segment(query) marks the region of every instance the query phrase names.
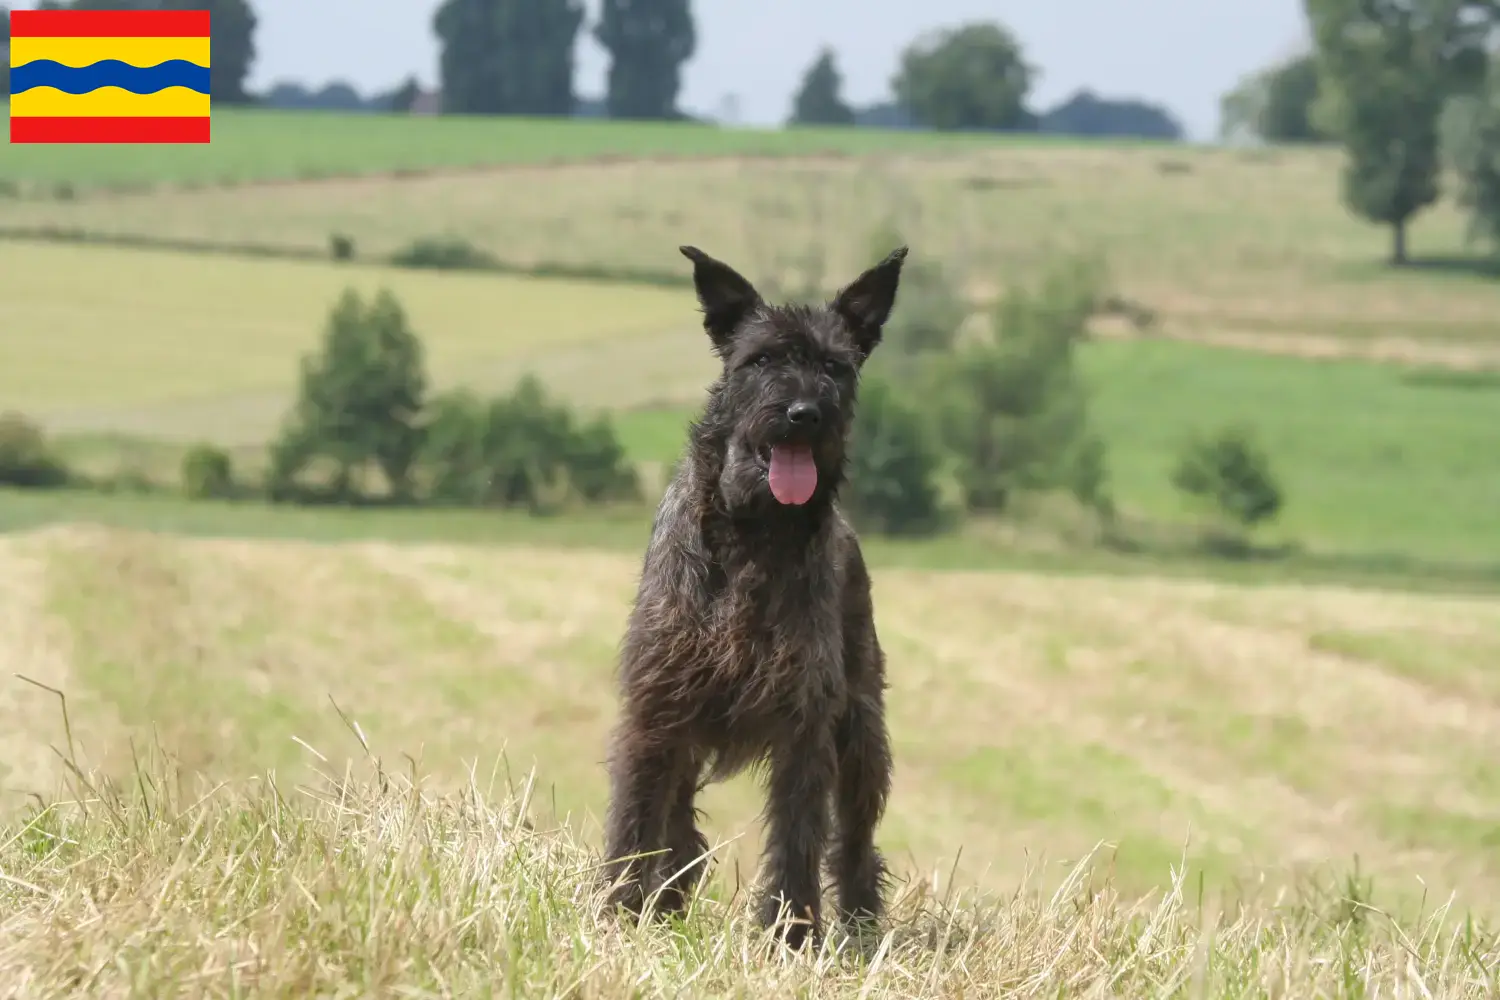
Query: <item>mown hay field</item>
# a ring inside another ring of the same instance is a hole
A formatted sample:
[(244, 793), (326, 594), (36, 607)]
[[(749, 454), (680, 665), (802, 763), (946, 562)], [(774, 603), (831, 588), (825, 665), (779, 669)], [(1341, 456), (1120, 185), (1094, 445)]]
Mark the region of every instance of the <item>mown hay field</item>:
[[(1119, 889), (1136, 894), (1160, 885), (1182, 857), (1214, 887), (1261, 877), (1285, 885), (1301, 872), (1358, 861), (1396, 901), (1457, 890), (1468, 906), (1493, 904), (1500, 878), (1492, 843), (1500, 808), (1500, 695), (1491, 668), (1500, 649), (1500, 605), (1493, 598), (1409, 595), (1331, 587), (1244, 587), (1204, 582), (876, 569), (878, 624), (889, 655), (898, 783), (882, 837), (902, 871), (926, 873), (957, 861), (958, 882), (1004, 891), (1040, 862), (1049, 880), (1103, 839), (1118, 847), (1111, 863)], [(12, 671), (66, 693), (73, 736), (86, 763), (119, 773), (150, 733), (192, 773), (238, 779), (268, 768), (294, 776), (311, 760), (294, 737), (341, 761), (355, 748), (338, 712), (348, 715), (387, 762), (408, 754), (439, 784), (458, 785), (474, 762), (487, 774), (503, 750), (514, 773), (537, 769), (537, 805), (592, 843), (604, 795), (603, 744), (614, 710), (612, 661), (638, 567), (635, 554), (508, 545), (503, 548), (191, 539), (97, 528), (59, 527), (0, 540), (0, 655)], [(56, 783), (65, 736), (55, 697), (8, 676), (0, 703), (5, 788), (46, 794)], [(759, 796), (748, 778), (713, 788), (706, 800), (716, 836), (743, 839), (725, 850), (725, 876), (749, 877)]]
[(461, 175), (339, 178), (303, 183), (0, 201), (0, 231), (72, 230), (84, 234), (204, 242), (324, 255), (334, 233), (351, 237), (359, 254), (377, 261), (423, 237), (457, 237), (515, 267), (551, 266), (680, 275), (679, 244), (701, 245), (765, 284), (831, 290), (876, 258), (871, 233), (887, 221), (897, 223), (918, 259), (939, 259), (980, 302), (1013, 283), (1030, 281), (1059, 256), (1097, 253), (1109, 264), (1117, 294), (1149, 313), (1154, 322), (1142, 332), (1314, 355), (1354, 353), (1467, 367), (1496, 365), (1500, 285), (1469, 257), (1462, 214), (1448, 200), (1417, 218), (1410, 240), (1418, 265), (1400, 273), (1384, 267), (1388, 233), (1352, 218), (1339, 202), (1337, 150), (1245, 150), (1055, 144), (996, 144), (964, 152), (789, 160), (644, 161), (507, 167)]

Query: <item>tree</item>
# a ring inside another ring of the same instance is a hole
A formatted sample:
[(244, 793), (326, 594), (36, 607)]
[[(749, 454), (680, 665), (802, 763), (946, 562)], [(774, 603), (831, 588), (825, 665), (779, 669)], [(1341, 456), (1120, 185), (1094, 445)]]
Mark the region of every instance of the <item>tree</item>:
[(1483, 74), (1488, 24), (1474, 0), (1304, 0), (1316, 43), (1319, 80), (1323, 89), (1317, 113), (1344, 145), (1343, 199), (1350, 210), (1367, 220), (1392, 227), (1391, 262), (1399, 266), (1407, 262), (1407, 227), (1412, 217), (1438, 199), (1440, 155), (1438, 125), (1444, 105), (1453, 94), (1474, 85)]
[(1316, 110), (1321, 90), (1316, 57), (1311, 53), (1302, 53), (1251, 75), (1221, 99), (1221, 137), (1230, 138), (1239, 133), (1248, 133), (1267, 142), (1296, 143), (1324, 142), (1331, 138), (1317, 119)]
[(1074, 93), (1071, 97), (1037, 116), (1036, 127), (1038, 132), (1070, 135), (1135, 137), (1175, 141), (1182, 139), (1184, 130), (1180, 122), (1165, 108), (1139, 100), (1102, 98), (1085, 89)]
[(252, 100), (245, 88), (256, 54), (254, 37), (258, 22), (248, 0), (42, 0), (39, 9), (115, 10), (210, 10), (212, 56), (210, 70), (212, 97), (215, 104), (247, 104)]
[(411, 330), (402, 307), (389, 291), (382, 289), (368, 306), (352, 288), (345, 291), (330, 313), (320, 354), (303, 360), (299, 396), (291, 419), (272, 450), (272, 493), (288, 493), (300, 474), (316, 457), (331, 460), (335, 467), (332, 494), (342, 499), (364, 492), (355, 479), (370, 463), (380, 467), (392, 496), (403, 497), (409, 493), (409, 476), (421, 442), (419, 420), (427, 383), (420, 341)]
[(606, 103), (611, 119), (675, 119), (681, 116), (676, 104), (681, 85), (682, 66), (695, 52), (697, 38), (689, 0), (603, 0), (599, 22), (594, 30), (597, 41), (610, 53)]
[(824, 47), (808, 70), (798, 91), (794, 98), (790, 124), (815, 125), (848, 125), (854, 123), (854, 110), (842, 99), (842, 77), (836, 65), (834, 53), (831, 48)]
[(474, 114), (570, 115), (574, 107), (574, 50), (584, 14), (582, 0), (445, 0), (434, 15), (433, 28), (440, 41), (440, 72), (445, 111)]
[(1316, 121), (1314, 113), (1320, 90), (1317, 60), (1311, 53), (1296, 56), (1272, 68), (1267, 79), (1266, 100), (1258, 130), (1262, 138), (1270, 142), (1305, 143), (1325, 141), (1327, 137)]
[(899, 103), (909, 110), (919, 124), (941, 130), (968, 129), (1008, 129), (1027, 125), (1031, 119), (1024, 105), (1035, 72), (1025, 61), (1019, 42), (1006, 28), (994, 23), (974, 23), (921, 37), (903, 51), (900, 68), (891, 85)]
[(942, 439), (954, 449), (960, 461), (958, 473), (971, 509), (1002, 511), (1017, 492), (1064, 489), (1108, 518), (1112, 513), (1103, 443), (1090, 427), (1087, 391), (1075, 364), (1076, 347), (1088, 336), (1088, 322), (1104, 300), (1103, 268), (1094, 260), (1082, 259), (1054, 269), (1037, 290), (1012, 289), (998, 302), (992, 315), (995, 335), (990, 342), (970, 345), (935, 362), (930, 378), (940, 414)]
[(1460, 179), (1459, 203), (1469, 212), (1469, 238), (1487, 241), (1493, 250), (1500, 252), (1500, 64), (1491, 63), (1487, 86), (1478, 93), (1456, 98), (1445, 111), (1441, 124), (1446, 158)]

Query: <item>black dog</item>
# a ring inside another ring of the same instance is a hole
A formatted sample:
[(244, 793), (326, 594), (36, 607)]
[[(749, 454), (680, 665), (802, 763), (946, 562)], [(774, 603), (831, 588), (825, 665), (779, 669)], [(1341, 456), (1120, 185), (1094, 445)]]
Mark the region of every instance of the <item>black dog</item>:
[(821, 932), (820, 868), (831, 833), (837, 836), (827, 861), (843, 917), (873, 919), (881, 913), (885, 868), (872, 839), (889, 794), (892, 764), (884, 713), (884, 664), (873, 621), (870, 581), (857, 539), (836, 504), (861, 367), (876, 347), (894, 304), (906, 247), (899, 248), (821, 307), (772, 306), (735, 270), (692, 247), (681, 248), (691, 261), (706, 331), (724, 368), (691, 432), (687, 456), (660, 503), (621, 659), (622, 714), (610, 747), (606, 856), (615, 901), (638, 913), (657, 889), (660, 911), (680, 910), (706, 865), (707, 842), (695, 824), (694, 796), (705, 784), (761, 764), (769, 774), (762, 922), (771, 927), (785, 905), (791, 916), (781, 932), (793, 947)]

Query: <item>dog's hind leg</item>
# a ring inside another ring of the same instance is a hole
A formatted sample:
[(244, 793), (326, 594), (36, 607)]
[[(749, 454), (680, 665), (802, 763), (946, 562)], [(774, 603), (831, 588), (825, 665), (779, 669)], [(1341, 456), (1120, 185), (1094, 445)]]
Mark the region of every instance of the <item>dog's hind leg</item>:
[(867, 692), (851, 698), (835, 731), (838, 760), (836, 803), (838, 843), (830, 858), (829, 870), (837, 895), (840, 916), (847, 921), (873, 920), (881, 915), (885, 866), (874, 842), (874, 831), (884, 812), (891, 785), (891, 757), (880, 692)]

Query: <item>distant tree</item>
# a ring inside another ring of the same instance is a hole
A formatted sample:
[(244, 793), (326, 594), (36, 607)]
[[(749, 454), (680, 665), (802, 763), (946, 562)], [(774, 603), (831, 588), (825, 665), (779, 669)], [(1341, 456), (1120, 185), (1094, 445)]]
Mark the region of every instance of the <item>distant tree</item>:
[(1479, 16), (1481, 4), (1465, 0), (1304, 0), (1316, 44), (1321, 91), (1317, 113), (1344, 145), (1343, 199), (1350, 210), (1367, 220), (1392, 227), (1391, 261), (1398, 266), (1407, 263), (1407, 227), (1413, 216), (1439, 199), (1439, 116), (1451, 95), (1473, 86), (1483, 75), (1489, 24)]
[(854, 122), (854, 110), (842, 99), (842, 77), (837, 67), (833, 50), (825, 46), (810, 66), (794, 99), (790, 123), (808, 125), (848, 125)]
[(607, 101), (610, 117), (620, 119), (674, 119), (681, 116), (677, 108), (682, 68), (696, 50), (697, 36), (689, 0), (603, 0), (599, 21), (595, 28), (596, 39), (611, 55), (607, 79)]
[(1101, 98), (1087, 90), (1080, 90), (1067, 100), (1038, 116), (1036, 125), (1037, 131), (1064, 135), (1132, 137), (1180, 141), (1184, 129), (1172, 114), (1159, 106), (1136, 100), (1121, 100)]
[(1302, 143), (1326, 141), (1328, 137), (1316, 120), (1314, 110), (1317, 105), (1320, 89), (1317, 60), (1311, 53), (1296, 56), (1272, 68), (1267, 77), (1266, 101), (1257, 127), (1261, 137), (1269, 142)]
[(212, 57), (210, 71), (212, 96), (214, 104), (247, 104), (252, 100), (245, 87), (256, 53), (254, 38), (258, 20), (248, 0), (42, 0), (38, 9), (118, 10), (209, 10), (211, 17)]
[(1320, 91), (1317, 61), (1312, 53), (1302, 53), (1253, 74), (1221, 99), (1221, 136), (1228, 138), (1237, 133), (1247, 133), (1268, 142), (1285, 143), (1326, 142), (1330, 137), (1318, 121), (1316, 113)]
[(1088, 337), (1088, 323), (1105, 298), (1106, 278), (1101, 262), (1082, 257), (1053, 268), (1037, 289), (1011, 288), (993, 308), (993, 338), (938, 357), (928, 376), (939, 415), (942, 439), (959, 458), (958, 475), (971, 510), (1002, 511), (1020, 492), (1066, 490), (1107, 519), (1113, 516), (1105, 449), (1092, 427), (1088, 411), (1089, 392), (1076, 363), (1077, 347)]
[(1261, 70), (1244, 78), (1231, 90), (1220, 97), (1219, 136), (1221, 140), (1232, 141), (1250, 137), (1259, 137), (1259, 126), (1267, 95), (1267, 73)]
[(440, 43), (440, 73), (445, 112), (480, 114), (571, 115), (574, 108), (574, 49), (584, 14), (582, 0), (444, 0), (434, 15), (433, 26)]
[(387, 92), (378, 95), (374, 100), (377, 110), (405, 113), (410, 113), (414, 104), (421, 93), (420, 85), (414, 76), (408, 76), (398, 86)]
[(1459, 204), (1469, 212), (1469, 239), (1487, 242), (1493, 251), (1500, 253), (1500, 63), (1491, 62), (1486, 85), (1475, 93), (1461, 95), (1450, 102), (1439, 123), (1446, 161), (1460, 179)]
[(359, 474), (372, 463), (383, 472), (391, 494), (400, 497), (409, 494), (411, 470), (421, 443), (420, 416), (427, 384), (420, 341), (411, 330), (403, 309), (391, 293), (382, 289), (368, 306), (352, 288), (344, 292), (330, 313), (320, 353), (303, 360), (298, 400), (290, 419), (272, 449), (269, 481), (274, 496), (291, 493), (300, 473), (319, 457), (334, 463), (332, 494), (341, 499), (360, 495)]
[(920, 37), (903, 51), (900, 67), (891, 85), (898, 101), (909, 110), (918, 123), (934, 129), (1010, 129), (1028, 125), (1030, 118), (1024, 105), (1035, 70), (1025, 62), (1020, 44), (1009, 30), (995, 23), (974, 23)]

